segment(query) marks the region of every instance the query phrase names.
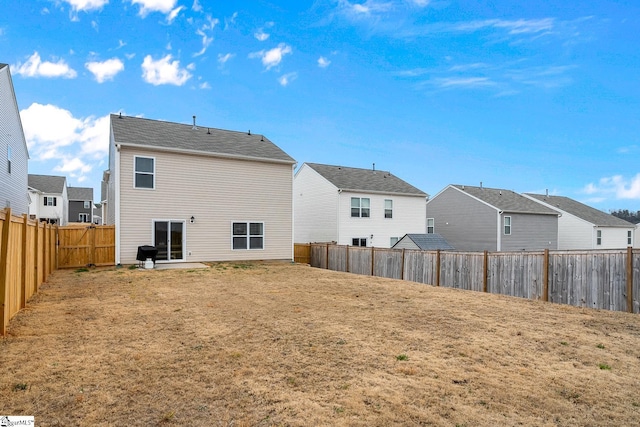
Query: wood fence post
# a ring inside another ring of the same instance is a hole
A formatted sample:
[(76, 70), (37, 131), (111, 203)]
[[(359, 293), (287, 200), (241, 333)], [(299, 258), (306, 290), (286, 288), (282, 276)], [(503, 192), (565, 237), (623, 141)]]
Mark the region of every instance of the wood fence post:
[(346, 245), (346, 272), (350, 272), (349, 265), (349, 245)]
[(436, 252), (436, 286), (440, 286), (440, 274), (441, 256), (439, 248)]
[(0, 240), (0, 323), (0, 335), (5, 337), (9, 319), (9, 315), (8, 311), (9, 307), (8, 284), (8, 261), (9, 257), (8, 250), (8, 246), (10, 234), (11, 222), (11, 208), (5, 208), (5, 220), (2, 233)]
[(43, 282), (46, 282), (48, 274), (49, 257), (49, 253), (48, 248), (50, 236), (48, 230), (48, 223), (45, 223), (43, 229), (44, 234), (43, 239)]
[(97, 231), (95, 226), (89, 226), (89, 231), (91, 234), (90, 239), (91, 237), (91, 245), (89, 259), (89, 267), (95, 266), (95, 262), (96, 238), (96, 231)]
[(626, 276), (627, 296), (627, 310), (629, 313), (633, 313), (633, 250), (631, 246), (627, 247), (626, 272), (627, 278)]
[(28, 248), (28, 243), (27, 239), (28, 235), (28, 215), (23, 213), (23, 219), (22, 242), (22, 261), (21, 284), (21, 288), (20, 309), (26, 308), (26, 294), (27, 290), (26, 286), (27, 282), (27, 270)]
[(59, 245), (59, 226), (57, 223), (54, 230), (55, 243), (53, 246), (54, 263), (51, 265), (56, 266), (51, 270), (53, 271), (58, 269), (59, 267), (58, 249)]
[(374, 276), (374, 268), (375, 254), (375, 250), (373, 246), (371, 248), (371, 276)]
[(405, 248), (403, 248), (402, 251), (401, 268), (401, 280), (404, 280), (404, 275), (405, 265), (404, 267), (405, 261)]
[(485, 250), (483, 255), (483, 292), (487, 293), (488, 291), (488, 252), (489, 251)]
[(542, 300), (546, 302), (549, 300), (549, 249), (544, 249), (543, 270), (543, 291)]
[(40, 223), (36, 218), (35, 235), (35, 241), (33, 253), (34, 259), (34, 292), (37, 292), (39, 287), (38, 284), (38, 261), (39, 239), (39, 229)]
[(325, 250), (326, 261), (325, 265), (325, 269), (329, 269), (329, 245), (327, 242)]

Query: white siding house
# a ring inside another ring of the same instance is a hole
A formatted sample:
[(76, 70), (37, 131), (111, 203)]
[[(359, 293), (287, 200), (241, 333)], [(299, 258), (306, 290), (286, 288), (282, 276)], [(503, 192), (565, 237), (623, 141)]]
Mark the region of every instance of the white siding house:
[(150, 244), (158, 249), (158, 262), (249, 260), (291, 260), (293, 256), (292, 192), (294, 160), (269, 140), (261, 135), (116, 115), (111, 115), (110, 138), (110, 171), (104, 174), (107, 193), (105, 224), (116, 224), (116, 263), (131, 264), (136, 262), (137, 247)]
[(66, 177), (60, 176), (41, 175), (29, 174), (28, 179), (30, 200), (29, 207), (29, 214), (32, 218), (63, 226), (68, 224), (68, 197)]
[(0, 64), (0, 209), (11, 208), (13, 214), (20, 215), (27, 213), (29, 204), (28, 181), (28, 152), (9, 68), (7, 64)]
[(427, 194), (388, 172), (311, 163), (304, 163), (296, 173), (294, 179), (294, 239), (296, 243), (319, 242), (335, 242), (342, 245), (369, 246), (389, 248), (407, 233), (425, 233), (426, 227), (425, 205)]
[(523, 194), (528, 198), (557, 211), (561, 214), (558, 221), (558, 250), (603, 249), (618, 249), (633, 246), (636, 229), (634, 224), (566, 197), (535, 194)]

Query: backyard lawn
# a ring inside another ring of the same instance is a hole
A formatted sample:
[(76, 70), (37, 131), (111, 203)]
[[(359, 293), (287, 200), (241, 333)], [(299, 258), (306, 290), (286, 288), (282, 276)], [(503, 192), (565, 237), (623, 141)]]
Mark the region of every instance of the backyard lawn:
[(614, 426), (637, 425), (640, 419), (640, 315), (599, 311), (373, 277), (353, 275), (286, 263), (221, 263), (207, 269), (150, 271), (124, 268), (57, 271), (10, 324), (8, 337), (0, 338), (0, 415), (35, 415), (36, 426), (165, 425), (242, 426), (386, 426), (390, 425), (479, 426)]

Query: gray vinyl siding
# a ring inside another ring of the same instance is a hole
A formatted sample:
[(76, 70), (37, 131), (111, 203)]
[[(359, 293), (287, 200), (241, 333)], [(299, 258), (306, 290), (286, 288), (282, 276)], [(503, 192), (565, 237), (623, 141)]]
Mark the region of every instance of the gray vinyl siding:
[[(525, 214), (508, 213), (506, 212), (501, 215), (501, 227), (502, 251), (541, 250), (547, 249), (554, 250), (558, 248), (558, 221), (557, 216), (551, 215)], [(504, 216), (511, 216), (511, 235), (504, 235)]]
[(427, 202), (426, 209), (426, 218), (434, 218), (434, 232), (443, 236), (446, 241), (459, 251), (497, 251), (497, 238), (498, 214), (497, 210), (451, 187), (447, 187), (443, 191)]
[[(292, 190), (293, 174), (292, 165), (245, 160), (225, 159), (204, 155), (146, 150), (141, 148), (121, 147), (120, 152), (120, 262), (124, 264), (136, 263), (137, 246), (153, 243), (153, 220), (176, 220), (185, 222), (185, 261), (199, 261), (292, 259)], [(264, 222), (264, 250), (232, 250), (232, 221)], [(153, 157), (155, 161), (155, 189), (134, 189), (134, 156)], [(108, 202), (108, 210), (113, 210), (113, 203)], [(113, 166), (110, 184), (114, 181)], [(195, 223), (188, 221), (193, 215)]]
[[(28, 155), (22, 127), (8, 66), (0, 68), (0, 209), (10, 206), (14, 215), (20, 215), (28, 213), (29, 198), (28, 193)], [(11, 174), (8, 170), (8, 147), (11, 147)]]
[(79, 222), (79, 213), (85, 213), (89, 215), (89, 220), (91, 220), (92, 209), (90, 208), (88, 209), (84, 208), (84, 201), (69, 201), (69, 222)]

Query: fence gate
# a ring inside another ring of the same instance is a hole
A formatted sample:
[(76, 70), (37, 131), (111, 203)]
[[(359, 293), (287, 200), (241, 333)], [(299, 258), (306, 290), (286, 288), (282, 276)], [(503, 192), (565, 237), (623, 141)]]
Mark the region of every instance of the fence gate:
[(59, 228), (58, 239), (58, 268), (73, 268), (91, 266), (108, 266), (115, 265), (115, 226), (102, 226), (88, 225), (86, 226), (67, 226)]

